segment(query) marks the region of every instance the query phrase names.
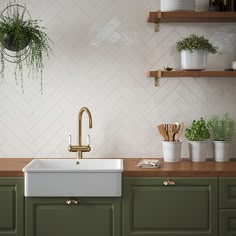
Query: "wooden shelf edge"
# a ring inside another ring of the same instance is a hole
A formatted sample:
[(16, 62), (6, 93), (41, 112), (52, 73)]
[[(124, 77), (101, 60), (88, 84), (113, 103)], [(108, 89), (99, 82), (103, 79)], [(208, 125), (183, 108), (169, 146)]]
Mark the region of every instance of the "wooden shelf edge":
[[(164, 22), (236, 22), (236, 12), (191, 12), (187, 11), (165, 12), (160, 12), (156, 11), (158, 12), (149, 12), (149, 14), (147, 18), (147, 22), (151, 23)], [(161, 13), (161, 18), (157, 16), (160, 15)]]
[(168, 71), (158, 70), (156, 71), (149, 71), (148, 73), (148, 77), (160, 78), (161, 77), (236, 77), (236, 71), (197, 71), (185, 71), (181, 70), (175, 71)]

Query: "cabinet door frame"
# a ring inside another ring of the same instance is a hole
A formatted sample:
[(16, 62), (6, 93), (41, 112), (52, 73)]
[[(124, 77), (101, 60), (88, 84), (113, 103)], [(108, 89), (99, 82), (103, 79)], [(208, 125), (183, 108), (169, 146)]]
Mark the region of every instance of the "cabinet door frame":
[[(1, 229), (0, 227), (0, 236), (7, 236), (5, 235), (12, 236), (24, 236), (24, 178), (22, 177), (0, 177), (0, 188), (3, 188), (4, 191), (11, 191), (10, 194), (12, 194), (12, 217), (13, 227), (10, 229)], [(3, 212), (3, 214), (7, 214), (5, 213)], [(1, 211), (0, 214), (1, 216)]]
[[(67, 207), (78, 207), (78, 211), (81, 204), (82, 205), (86, 206), (87, 205), (110, 205), (112, 210), (112, 221), (110, 222), (112, 225), (112, 232), (111, 236), (121, 236), (121, 201), (122, 203), (121, 198), (117, 197), (111, 198), (100, 197), (96, 198), (92, 197), (75, 197), (71, 198), (67, 197), (50, 197), (52, 198), (44, 197), (27, 197), (25, 201), (25, 209), (26, 215), (25, 213), (26, 224), (25, 235), (28, 236), (35, 236), (36, 218), (35, 214), (37, 210), (36, 210), (38, 206), (44, 206), (48, 205), (53, 206), (62, 206), (66, 205), (66, 200), (71, 199), (79, 200), (79, 205), (73, 205)], [(91, 226), (92, 228), (92, 224), (91, 222)]]
[[(122, 220), (123, 224), (123, 236), (132, 236), (137, 235), (142, 236), (146, 236), (150, 235), (155, 236), (163, 235), (168, 236), (181, 236), (185, 235), (192, 236), (214, 236), (218, 235), (218, 181), (218, 177), (200, 178), (195, 177), (191, 178), (181, 177), (176, 177), (170, 178), (176, 180), (176, 186), (202, 186), (210, 188), (209, 201), (210, 216), (209, 217), (209, 230), (201, 231), (195, 231), (191, 230), (182, 232), (166, 230), (163, 231), (158, 229), (143, 230), (139, 230), (133, 229), (132, 225), (134, 221), (134, 215), (133, 217), (134, 208), (133, 204), (134, 200), (134, 195), (135, 187), (148, 187), (163, 186), (163, 181), (169, 178), (157, 177), (141, 177), (135, 178), (131, 177), (123, 178), (123, 206), (122, 210), (123, 218)], [(175, 188), (175, 186), (167, 186), (170, 188)]]
[(220, 208), (223, 209), (236, 209), (236, 178), (234, 177), (220, 177), (219, 180), (219, 192)]

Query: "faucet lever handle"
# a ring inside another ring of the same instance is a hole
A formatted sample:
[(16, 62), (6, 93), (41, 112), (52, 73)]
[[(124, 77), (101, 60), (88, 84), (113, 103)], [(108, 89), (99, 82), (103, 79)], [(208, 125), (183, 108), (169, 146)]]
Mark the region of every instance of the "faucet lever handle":
[(89, 147), (90, 143), (90, 135), (87, 135), (87, 144)]
[(69, 146), (73, 145), (72, 144), (72, 137), (70, 133), (69, 138)]

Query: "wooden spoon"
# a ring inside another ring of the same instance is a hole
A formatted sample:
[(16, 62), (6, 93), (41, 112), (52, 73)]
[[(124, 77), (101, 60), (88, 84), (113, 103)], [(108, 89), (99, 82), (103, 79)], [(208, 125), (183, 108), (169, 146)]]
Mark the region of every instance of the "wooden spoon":
[(180, 135), (181, 135), (184, 128), (184, 123), (182, 123), (184, 122), (180, 123), (178, 132), (176, 133), (175, 138), (176, 141), (179, 141)]
[(175, 124), (168, 124), (168, 133), (169, 141), (173, 142), (174, 141), (175, 129)]
[(164, 140), (164, 141), (168, 141), (168, 137), (166, 133), (166, 128), (165, 130), (164, 124), (161, 124), (157, 126), (159, 133), (163, 136)]

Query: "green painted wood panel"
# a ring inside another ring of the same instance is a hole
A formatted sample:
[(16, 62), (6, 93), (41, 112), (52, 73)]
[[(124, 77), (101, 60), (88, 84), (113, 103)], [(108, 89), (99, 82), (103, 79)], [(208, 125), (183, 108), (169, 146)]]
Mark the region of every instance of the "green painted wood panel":
[(219, 228), (220, 236), (236, 236), (236, 210), (228, 209), (224, 209), (220, 210), (220, 219)]
[(219, 183), (220, 189), (219, 187), (220, 199), (220, 208), (236, 208), (236, 178), (234, 177), (222, 177), (219, 179)]
[(1, 177), (0, 180), (0, 236), (23, 236), (24, 232), (24, 194), (23, 196), (24, 188), (24, 179), (22, 178), (11, 178)]
[(51, 235), (61, 236), (121, 236), (121, 198), (78, 198), (81, 204), (77, 205), (65, 205), (67, 198), (26, 198), (26, 236), (53, 236)]
[(210, 236), (218, 236), (218, 178), (173, 178), (177, 181), (175, 186), (163, 186), (164, 178), (124, 178), (123, 185), (123, 235), (126, 236), (136, 235), (143, 236), (153, 235), (178, 236), (201, 236), (205, 235)]

